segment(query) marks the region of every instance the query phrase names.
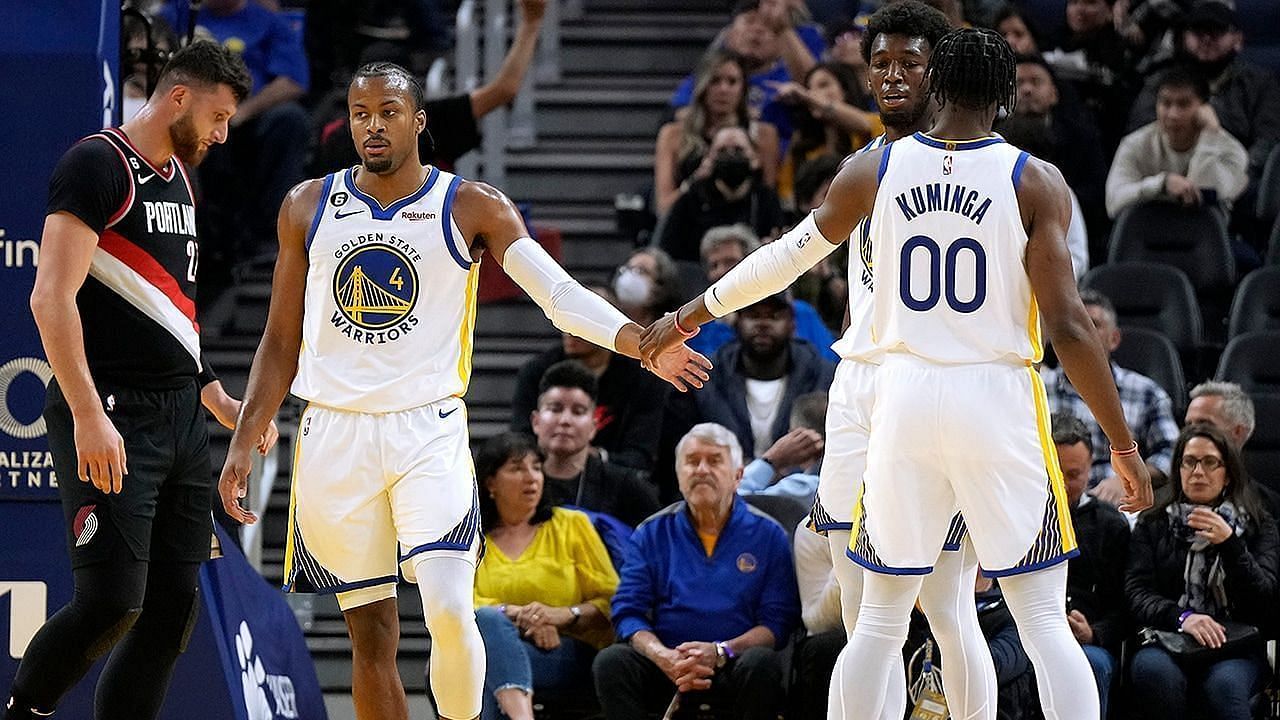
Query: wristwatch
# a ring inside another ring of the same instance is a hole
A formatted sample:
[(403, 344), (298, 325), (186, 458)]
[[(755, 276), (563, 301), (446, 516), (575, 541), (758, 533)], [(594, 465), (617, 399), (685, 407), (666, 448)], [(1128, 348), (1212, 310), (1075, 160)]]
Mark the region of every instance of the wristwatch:
[(572, 625), (576, 624), (582, 616), (582, 610), (576, 605), (572, 605), (568, 608), (571, 613), (572, 619), (569, 624)]
[(716, 655), (717, 653), (715, 668), (717, 671), (724, 668), (730, 661), (737, 657), (727, 642), (715, 642)]

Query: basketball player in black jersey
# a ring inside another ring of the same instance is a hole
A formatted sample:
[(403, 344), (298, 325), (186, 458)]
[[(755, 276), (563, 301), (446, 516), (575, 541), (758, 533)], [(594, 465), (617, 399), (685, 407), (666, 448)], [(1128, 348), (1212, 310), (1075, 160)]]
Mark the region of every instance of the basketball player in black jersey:
[[(35, 634), (17, 672), (5, 712), (5, 720), (46, 717), (99, 656), (112, 650), (96, 689), (97, 718), (153, 719), (161, 706), (172, 669), (197, 616), (197, 568), (210, 554), (212, 479), (203, 404), (224, 426), (234, 427), (240, 403), (228, 396), (201, 357), (195, 306), (199, 245), (194, 222), (194, 199), (186, 165), (198, 164), (212, 144), (225, 141), (229, 120), (249, 90), (250, 78), (240, 58), (212, 43), (199, 42), (177, 52), (161, 74), (155, 94), (133, 120), (82, 139), (63, 156), (52, 177), (41, 255), (31, 305), (55, 379), (48, 388), (45, 416), (67, 528), (75, 595)], [(277, 437), (272, 426), (257, 441), (264, 453)]]

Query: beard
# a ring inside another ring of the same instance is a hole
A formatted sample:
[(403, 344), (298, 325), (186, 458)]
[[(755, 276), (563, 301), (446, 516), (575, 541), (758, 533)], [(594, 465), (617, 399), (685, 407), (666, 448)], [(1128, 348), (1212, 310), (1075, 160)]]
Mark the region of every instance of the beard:
[(902, 128), (910, 128), (915, 126), (924, 116), (928, 110), (929, 104), (927, 100), (921, 100), (912, 106), (892, 111), (881, 111), (880, 117), (883, 125), (887, 127)]
[(193, 167), (199, 165), (207, 154), (208, 149), (203, 146), (193, 121), (188, 113), (173, 122), (169, 127), (169, 133), (174, 152), (182, 162)]
[(393, 171), (397, 165), (391, 157), (383, 157), (374, 158), (363, 158), (362, 161), (363, 166), (367, 171), (376, 175), (386, 174)]

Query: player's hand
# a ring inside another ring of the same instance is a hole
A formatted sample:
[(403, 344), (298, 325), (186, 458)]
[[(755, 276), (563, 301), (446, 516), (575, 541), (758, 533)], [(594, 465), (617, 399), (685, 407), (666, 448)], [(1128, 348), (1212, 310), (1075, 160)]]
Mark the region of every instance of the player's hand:
[(1182, 623), (1181, 632), (1191, 635), (1200, 645), (1210, 648), (1220, 648), (1226, 640), (1225, 628), (1209, 615), (1196, 613), (1187, 617)]
[(257, 522), (257, 515), (241, 505), (241, 500), (248, 495), (248, 478), (252, 465), (249, 455), (250, 448), (243, 447), (233, 439), (219, 481), (218, 489), (224, 509), (229, 516), (243, 524), (253, 524)]
[(540, 22), (543, 18), (547, 6), (548, 0), (519, 0), (519, 4), (521, 15), (521, 21), (527, 23), (533, 23)]
[(667, 313), (642, 331), (638, 347), (641, 362), (645, 367), (650, 368), (655, 364), (657, 357), (663, 353), (680, 345), (687, 339), (686, 335), (676, 327), (676, 313)]
[(1111, 458), (1113, 471), (1114, 469), (1124, 486), (1124, 495), (1118, 507), (1121, 511), (1134, 513), (1149, 509), (1154, 504), (1150, 473), (1140, 454), (1136, 453), (1122, 456), (1113, 453)]
[(686, 392), (689, 386), (700, 389), (709, 378), (709, 372), (712, 367), (710, 361), (699, 353), (682, 344), (659, 355), (654, 363), (647, 368), (655, 374), (668, 382), (681, 392)]
[(1072, 609), (1068, 614), (1067, 620), (1072, 633), (1075, 638), (1081, 645), (1092, 644), (1094, 639), (1094, 632), (1087, 618), (1077, 610)]
[(1197, 530), (1197, 535), (1205, 539), (1213, 545), (1218, 545), (1230, 538), (1234, 533), (1231, 527), (1222, 516), (1207, 507), (1197, 507), (1192, 510), (1187, 519), (1187, 525)]
[(709, 689), (715, 670), (717, 655), (714, 644), (707, 642), (686, 642), (674, 648), (681, 656), (673, 668), (677, 676), (675, 682), (678, 692), (684, 692)]
[(805, 466), (822, 455), (824, 444), (821, 434), (810, 428), (798, 427), (791, 430), (776, 441), (763, 453), (762, 458), (768, 462), (778, 474), (789, 468)]
[(99, 410), (87, 417), (74, 419), (74, 439), (77, 455), (77, 472), (81, 482), (91, 482), (100, 491), (108, 494), (121, 492), (124, 475), (128, 474), (125, 448), (123, 439), (104, 411)]

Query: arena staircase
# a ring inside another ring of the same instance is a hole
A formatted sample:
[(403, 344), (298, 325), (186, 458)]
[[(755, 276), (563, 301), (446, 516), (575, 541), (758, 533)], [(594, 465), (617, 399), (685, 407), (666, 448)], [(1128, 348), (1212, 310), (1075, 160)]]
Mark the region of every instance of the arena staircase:
[[(537, 141), (529, 148), (508, 152), (506, 192), (518, 202), (528, 203), (534, 223), (558, 228), (563, 238), (563, 262), (577, 278), (604, 282), (629, 253), (634, 242), (617, 231), (614, 196), (641, 192), (652, 180), (653, 147), (657, 129), (668, 115), (667, 100), (681, 77), (695, 67), (699, 57), (728, 17), (726, 0), (586, 0), (583, 16), (563, 22), (561, 38), (562, 76), (560, 82), (539, 87), (536, 111)], [(536, 306), (524, 299), (481, 305), (477, 319), (474, 373), (467, 397), (473, 442), (480, 442), (507, 427), (516, 370), (532, 356), (558, 343), (558, 335)], [(206, 354), (232, 394), (243, 394), (253, 353), (265, 325), (270, 295), (269, 272), (248, 273), (211, 308), (204, 324)], [(291, 600), (304, 627), (324, 691), (349, 692), (350, 646), (341, 616), (332, 597), (292, 596)], [(273, 585), (281, 582), (287, 521), (290, 464), (299, 403), (290, 399), (282, 410), (279, 472), (263, 520), (263, 574)], [(425, 692), (424, 668), (430, 644), (415, 588), (406, 585), (399, 594), (402, 629), (400, 669), (409, 693)], [(220, 469), (230, 433), (215, 427), (212, 440), (215, 470)]]

